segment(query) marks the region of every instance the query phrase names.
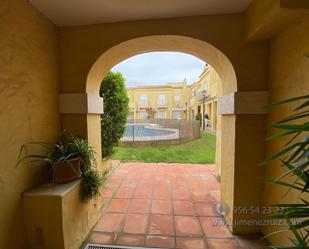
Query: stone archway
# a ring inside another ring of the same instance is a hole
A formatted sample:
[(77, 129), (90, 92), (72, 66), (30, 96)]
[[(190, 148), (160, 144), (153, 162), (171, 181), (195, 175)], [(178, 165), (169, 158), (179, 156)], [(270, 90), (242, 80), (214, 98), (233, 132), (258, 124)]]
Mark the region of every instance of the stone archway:
[(222, 82), (226, 82), (222, 86), (223, 94), (237, 91), (237, 84), (236, 75), (232, 64), (228, 58), (218, 49), (207, 42), (186, 36), (172, 35), (157, 35), (153, 36), (148, 36), (132, 39), (121, 43), (111, 48), (102, 54), (94, 63), (89, 72), (87, 79), (86, 92), (96, 95), (99, 91), (99, 84), (108, 70), (110, 70), (113, 66), (130, 57), (143, 53), (158, 51), (170, 51), (181, 52), (193, 55), (208, 63), (217, 71), (221, 78)]
[[(86, 92), (89, 94), (97, 95), (99, 91), (100, 83), (107, 71), (111, 69), (115, 65), (126, 59), (138, 54), (157, 51), (174, 51), (181, 52), (193, 55), (203, 60), (211, 65), (218, 73), (221, 79), (222, 85), (219, 87), (221, 95), (237, 91), (237, 81), (235, 71), (231, 62), (221, 51), (207, 42), (185, 36), (171, 35), (158, 35), (154, 36), (148, 36), (132, 39), (121, 43), (111, 48), (102, 54), (95, 62), (91, 68), (87, 77)], [(222, 158), (221, 148), (222, 142), (221, 129), (218, 132), (216, 150), (217, 154), (216, 158), (217, 174), (221, 174), (221, 156)], [(229, 144), (230, 148), (225, 150), (232, 152), (232, 147), (234, 147), (234, 141), (231, 141), (235, 136), (231, 131), (229, 136), (223, 136), (224, 142), (224, 144)], [(91, 130), (89, 130), (88, 138), (94, 138), (99, 137)], [(229, 123), (234, 123), (236, 120), (230, 120)], [(219, 122), (221, 127), (222, 123), (220, 117)], [(96, 140), (92, 140), (99, 145)], [(232, 155), (227, 156), (231, 159)], [(234, 125), (236, 124), (230, 124), (226, 126)], [(232, 168), (233, 164), (228, 167)]]
[[(223, 96), (219, 102), (219, 114), (221, 114), (220, 131), (217, 140), (217, 172), (221, 172), (221, 200), (233, 211), (235, 207), (248, 205), (255, 206), (260, 204), (261, 182), (249, 178), (252, 173), (258, 176), (262, 174), (258, 163), (264, 155), (264, 115), (265, 110), (261, 110), (256, 106), (264, 104), (267, 100), (266, 92), (238, 92), (239, 88), (236, 76), (238, 74), (242, 75), (247, 73), (245, 68), (241, 69), (237, 63), (234, 65), (229, 58), (216, 47), (205, 41), (181, 35), (152, 35), (126, 40), (107, 49), (96, 58), (88, 73), (84, 93), (77, 93), (61, 94), (60, 101), (60, 110), (63, 105), (62, 125), (88, 138), (89, 142), (95, 147), (98, 155), (98, 160), (102, 160), (100, 156), (101, 149), (100, 122), (100, 110), (103, 110), (102, 101), (98, 95), (101, 81), (108, 70), (123, 60), (138, 54), (156, 51), (171, 51), (188, 53), (206, 61), (216, 70), (222, 81), (222, 92)], [(235, 213), (231, 210), (225, 218), (231, 223), (240, 218), (245, 219), (258, 219), (257, 215), (247, 215)], [(234, 233), (253, 233), (258, 232), (258, 226), (230, 226)], [(242, 134), (243, 131), (254, 132), (250, 135), (253, 140), (250, 147), (258, 151), (249, 151), (246, 145), (248, 136)], [(78, 102), (82, 104), (73, 110), (66, 110), (70, 99), (73, 102)], [(255, 195), (248, 194), (245, 190), (248, 185), (257, 191)], [(248, 169), (248, 163), (253, 166)]]

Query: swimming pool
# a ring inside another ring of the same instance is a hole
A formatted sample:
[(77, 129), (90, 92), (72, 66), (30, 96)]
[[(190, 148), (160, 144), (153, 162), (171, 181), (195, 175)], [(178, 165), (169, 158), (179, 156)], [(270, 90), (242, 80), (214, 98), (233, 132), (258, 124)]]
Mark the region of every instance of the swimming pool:
[(128, 124), (126, 127), (126, 128), (125, 132), (123, 136), (124, 138), (135, 137), (149, 137), (168, 136), (173, 135), (177, 132), (173, 129), (160, 128), (159, 126), (146, 124), (142, 125), (140, 124), (136, 125)]
[(137, 141), (144, 142), (165, 141), (174, 140), (179, 139), (179, 131), (178, 129), (166, 128), (160, 125), (161, 124), (144, 123), (140, 123), (138, 124), (127, 124), (127, 126), (124, 134), (122, 138), (121, 139), (122, 142), (139, 142)]

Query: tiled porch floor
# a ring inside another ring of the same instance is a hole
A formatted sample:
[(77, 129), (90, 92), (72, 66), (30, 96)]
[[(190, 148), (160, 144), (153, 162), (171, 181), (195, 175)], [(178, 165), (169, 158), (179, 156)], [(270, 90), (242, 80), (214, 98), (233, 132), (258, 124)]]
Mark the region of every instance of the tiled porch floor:
[(230, 249), (235, 248), (256, 249), (267, 248), (265, 244), (256, 238), (233, 236), (226, 227), (212, 225), (213, 219), (220, 220), (214, 208), (218, 203), (220, 198), (220, 184), (214, 176), (214, 165), (166, 164), (122, 163), (109, 179), (104, 190), (105, 203), (99, 221), (88, 238), (91, 243), (149, 247), (189, 249)]

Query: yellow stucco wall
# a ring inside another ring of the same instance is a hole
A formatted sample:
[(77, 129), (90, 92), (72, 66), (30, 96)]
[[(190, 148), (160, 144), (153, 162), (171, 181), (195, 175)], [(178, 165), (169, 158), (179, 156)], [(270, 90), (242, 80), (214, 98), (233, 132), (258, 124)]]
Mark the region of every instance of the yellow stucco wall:
[[(59, 248), (63, 248), (64, 241), (62, 225), (62, 199), (60, 198), (48, 197), (50, 198), (39, 198), (35, 196), (31, 197), (27, 197), (23, 202), (24, 219), (25, 223), (25, 228), (24, 235), (27, 236), (27, 245), (24, 241), (23, 247), (26, 248), (36, 249), (41, 247), (49, 249)], [(53, 219), (49, 218), (53, 216)]]
[[(268, 42), (251, 43), (246, 40), (245, 33), (245, 14), (231, 14), (229, 15), (222, 15), (153, 20), (125, 22), (61, 28), (61, 92), (68, 93), (84, 92), (98, 94), (100, 83), (106, 72), (116, 64), (123, 60), (140, 53), (155, 51), (175, 51), (188, 53), (196, 56), (208, 62), (219, 73), (222, 83), (222, 93), (226, 94), (233, 91), (254, 91), (267, 89), (267, 74)], [(219, 158), (223, 159), (221, 166), (221, 172), (234, 170), (234, 167), (248, 167), (248, 161), (249, 157), (244, 154), (238, 153), (236, 159), (233, 153), (238, 145), (235, 141), (235, 123), (237, 119), (239, 123), (247, 121), (233, 116), (222, 118), (222, 126), (228, 129), (221, 129), (230, 133), (229, 134), (222, 132), (222, 141)], [(233, 203), (233, 196), (237, 200), (241, 199), (241, 193), (235, 193), (235, 184), (239, 184), (238, 189), (247, 188), (248, 181), (234, 181), (230, 174), (222, 183), (228, 205), (235, 205), (239, 203)], [(259, 132), (261, 123), (256, 123), (257, 129), (257, 134), (252, 134), (257, 145), (264, 144), (264, 136)], [(257, 156), (250, 160), (250, 166), (257, 168), (264, 155), (259, 152)], [(94, 127), (96, 131), (101, 124), (97, 122), (80, 126), (83, 130), (87, 130), (87, 125)], [(66, 125), (75, 127), (75, 119), (67, 118)], [(237, 171), (246, 173), (237, 179), (250, 177), (250, 171)], [(232, 219), (234, 214), (230, 213), (228, 218)], [(238, 232), (236, 227), (233, 227), (234, 232)], [(250, 186), (254, 189), (260, 186)], [(260, 139), (256, 139), (258, 134)], [(260, 231), (257, 227), (255, 231)]]
[(0, 62), (0, 113), (1, 117), (0, 128), (1, 135), (0, 142), (0, 154), (1, 158), (0, 169), (0, 194), (1, 198), (0, 205), (0, 248), (27, 248), (23, 220), (21, 198), (21, 193), (43, 180), (47, 172), (39, 166), (25, 165), (15, 166), (20, 147), (24, 143), (32, 141), (45, 141), (54, 142), (58, 138), (59, 130), (59, 122), (57, 102), (59, 73), (58, 46), (59, 42), (57, 28), (26, 1), (16, 0), (2, 0), (0, 4), (0, 49), (1, 53)]
[[(102, 207), (102, 201), (100, 198), (91, 200), (87, 203), (82, 203), (80, 200), (80, 188), (78, 187), (72, 191), (63, 199), (62, 204), (62, 216), (63, 220), (62, 225), (63, 225), (64, 243), (64, 249), (75, 249), (80, 248), (81, 244), (86, 238), (89, 232), (97, 222), (100, 215), (100, 211)], [(61, 247), (55, 247), (56, 249)]]
[[(247, 11), (246, 31), (246, 35), (249, 40), (256, 41), (266, 40), (274, 36), (283, 30), (289, 25), (296, 22), (300, 18), (309, 13), (308, 9), (309, 5), (308, 1), (284, 0), (286, 3), (284, 8), (282, 8), (282, 4), (283, 0), (270, 0), (265, 1), (257, 0), (253, 0), (250, 5)], [(297, 8), (288, 8), (288, 6), (297, 6), (295, 5), (302, 6), (307, 5), (307, 9)]]
[[(283, 31), (271, 40), (270, 59), (270, 76), (269, 80), (270, 96), (270, 102), (276, 102), (288, 98), (304, 95), (309, 93), (309, 58), (305, 57), (305, 54), (309, 54), (309, 16), (307, 15)], [(286, 188), (276, 186), (266, 185), (264, 191), (264, 205), (273, 204), (281, 198), (285, 192)], [(291, 114), (292, 109), (296, 105), (285, 105), (271, 110), (268, 117), (268, 127), (273, 123)], [(267, 166), (265, 177), (269, 179), (273, 179), (279, 176), (282, 171), (282, 169), (277, 161)], [(267, 143), (267, 156), (271, 155), (283, 148), (283, 145), (286, 140), (282, 139), (281, 140), (271, 141)], [(288, 238), (285, 233), (280, 236), (276, 236), (268, 238), (274, 243), (281, 244), (282, 242), (289, 243)], [(297, 196), (291, 191), (281, 202), (297, 201)], [(264, 228), (262, 232), (267, 233), (274, 230), (274, 228), (270, 229)], [(269, 135), (274, 134), (275, 130), (268, 130)]]
[[(120, 46), (116, 54), (110, 53), (107, 61), (101, 65), (101, 71), (100, 80), (104, 75), (104, 71), (111, 68), (121, 61), (139, 53), (154, 51), (179, 51), (191, 53), (208, 62), (223, 77), (222, 81), (231, 81), (225, 85), (224, 92), (229, 92), (237, 90), (265, 90), (267, 81), (267, 73), (265, 65), (267, 61), (267, 42), (253, 43), (248, 43), (244, 37), (245, 27), (244, 22), (246, 17), (242, 14), (231, 14), (229, 15), (221, 15), (153, 20), (125, 22), (61, 28), (61, 78), (63, 83), (61, 87), (61, 92), (91, 92), (97, 95), (99, 83), (95, 81), (95, 77), (90, 77), (86, 86), (87, 78), (89, 71), (98, 58), (105, 52), (115, 46), (131, 39), (154, 35), (175, 35), (191, 37), (202, 41), (206, 41), (226, 55), (233, 65), (236, 73), (237, 81), (237, 86), (233, 85), (232, 78), (232, 72), (224, 73), (222, 72), (230, 69), (221, 58), (217, 51), (211, 48), (201, 51), (194, 44), (188, 40), (187, 44), (181, 43), (181, 38), (174, 37), (169, 42), (168, 47), (166, 41), (158, 37), (136, 43), (129, 49), (125, 46)], [(89, 39), (94, 36), (96, 39)], [(241, 69), (246, 67), (246, 71)], [(105, 38), (108, 34), (108, 40)]]

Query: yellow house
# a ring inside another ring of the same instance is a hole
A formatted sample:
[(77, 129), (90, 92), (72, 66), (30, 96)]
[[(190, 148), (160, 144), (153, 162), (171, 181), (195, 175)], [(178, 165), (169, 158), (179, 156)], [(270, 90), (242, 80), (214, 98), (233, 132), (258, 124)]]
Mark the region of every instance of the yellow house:
[(217, 119), (217, 107), (218, 85), (221, 84), (219, 76), (216, 72), (210, 65), (206, 64), (204, 69), (199, 78), (199, 80), (191, 85), (187, 85), (187, 81), (163, 84), (161, 85), (154, 85), (130, 87), (127, 90), (129, 98), (129, 119), (144, 119), (151, 118), (174, 119), (187, 119), (196, 120), (198, 114), (206, 116), (202, 121), (202, 126), (204, 121), (206, 129), (213, 131), (216, 131)]
[(206, 64), (204, 69), (200, 76), (198, 81), (193, 83), (190, 87), (191, 91), (191, 94), (188, 101), (189, 105), (188, 111), (190, 119), (196, 119), (198, 114), (205, 117), (202, 120), (202, 126), (204, 125), (203, 122), (205, 122), (205, 128), (212, 131), (216, 131), (217, 121), (217, 106), (218, 88), (221, 83), (219, 76), (217, 73), (210, 65)]
[(129, 105), (130, 110), (129, 115), (129, 119), (145, 119), (149, 118), (176, 119), (187, 119), (187, 107), (188, 91), (189, 87), (187, 84), (186, 79), (182, 82), (178, 82), (161, 85), (156, 85), (142, 86), (127, 88), (128, 95), (130, 100)]

